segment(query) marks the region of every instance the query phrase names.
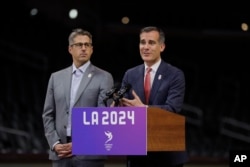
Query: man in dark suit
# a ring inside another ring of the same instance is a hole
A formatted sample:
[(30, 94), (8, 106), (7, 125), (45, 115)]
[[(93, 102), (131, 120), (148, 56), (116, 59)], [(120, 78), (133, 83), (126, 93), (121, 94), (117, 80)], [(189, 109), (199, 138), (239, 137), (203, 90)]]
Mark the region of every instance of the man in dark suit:
[(44, 106), (44, 110), (42, 114), (46, 138), (50, 147), (49, 158), (52, 162), (53, 167), (104, 167), (106, 156), (78, 156), (72, 155), (71, 128), (71, 109), (74, 107), (105, 107), (103, 100), (106, 96), (106, 92), (110, 90), (114, 83), (112, 75), (108, 72), (101, 69), (93, 65), (90, 61), (91, 56), (93, 52), (92, 40), (92, 36), (88, 31), (81, 29), (75, 29), (69, 36), (69, 43), (68, 50), (72, 57), (73, 61), (72, 65), (66, 68), (51, 74), (48, 84), (48, 86)]
[[(127, 70), (124, 75), (122, 82), (122, 85), (126, 84), (130, 84), (132, 87), (132, 91), (129, 91), (121, 100), (121, 105), (126, 106), (152, 106), (161, 108), (167, 110), (171, 112), (180, 113), (183, 103), (185, 91), (185, 79), (184, 74), (181, 70), (174, 66), (166, 62), (161, 59), (161, 54), (165, 48), (165, 34), (160, 28), (156, 27), (146, 27), (141, 29), (140, 36), (140, 41), (139, 46), (141, 58), (145, 63)], [(187, 157), (186, 152), (148, 152), (146, 156), (127, 156), (127, 167), (181, 167), (187, 162)], [(145, 93), (144, 87), (147, 87), (146, 80), (146, 72), (148, 68), (151, 68), (149, 81), (149, 87)], [(146, 98), (148, 93), (149, 99)]]

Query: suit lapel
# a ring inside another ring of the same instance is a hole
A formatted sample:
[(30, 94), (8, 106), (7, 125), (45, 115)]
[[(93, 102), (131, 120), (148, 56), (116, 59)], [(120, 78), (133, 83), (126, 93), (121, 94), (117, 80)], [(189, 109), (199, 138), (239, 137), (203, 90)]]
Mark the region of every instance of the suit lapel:
[(84, 91), (91, 80), (94, 74), (94, 67), (91, 63), (84, 73), (80, 84), (76, 95), (74, 104), (73, 107), (78, 100), (83, 92)]
[(144, 65), (142, 65), (139, 69), (137, 75), (137, 82), (133, 81), (135, 84), (136, 82), (136, 85), (134, 89), (136, 93), (139, 97), (142, 97), (141, 101), (142, 100), (144, 103), (145, 101), (144, 86)]
[(166, 67), (165, 63), (161, 62), (161, 63), (157, 71), (156, 72), (156, 73), (153, 83), (150, 95), (149, 102), (149, 103), (153, 101), (154, 98), (155, 100), (155, 96), (157, 95), (157, 92), (159, 88), (162, 83), (162, 82), (165, 78), (165, 76), (167, 69), (167, 65)]

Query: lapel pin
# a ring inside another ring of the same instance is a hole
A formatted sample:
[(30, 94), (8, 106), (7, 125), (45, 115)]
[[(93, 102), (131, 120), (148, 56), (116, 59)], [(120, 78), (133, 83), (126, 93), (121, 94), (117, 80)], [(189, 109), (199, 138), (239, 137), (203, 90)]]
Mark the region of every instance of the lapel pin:
[(162, 76), (163, 75), (159, 75), (158, 78), (158, 80), (161, 80)]
[(88, 73), (88, 78), (91, 78), (92, 76), (91, 72), (89, 75)]

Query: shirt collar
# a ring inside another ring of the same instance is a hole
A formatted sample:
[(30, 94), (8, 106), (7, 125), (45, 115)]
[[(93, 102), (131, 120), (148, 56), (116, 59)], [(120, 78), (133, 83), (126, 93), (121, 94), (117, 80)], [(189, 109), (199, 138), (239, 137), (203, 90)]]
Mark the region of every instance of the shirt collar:
[[(88, 61), (88, 62), (78, 68), (79, 69), (84, 73), (89, 65), (90, 65), (90, 61)], [(74, 73), (77, 69), (74, 63), (73, 63), (72, 67), (73, 65), (72, 73)]]
[[(151, 67), (153, 72), (156, 72), (161, 62), (161, 59), (153, 65)], [(148, 67), (145, 63), (145, 72)]]

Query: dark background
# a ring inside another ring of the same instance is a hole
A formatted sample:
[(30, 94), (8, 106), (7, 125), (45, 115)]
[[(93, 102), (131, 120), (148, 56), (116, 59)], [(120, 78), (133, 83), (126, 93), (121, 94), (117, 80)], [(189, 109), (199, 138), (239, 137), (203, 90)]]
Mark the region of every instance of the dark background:
[[(163, 59), (183, 70), (186, 77), (186, 94), (182, 113), (187, 117), (187, 149), (191, 157), (223, 159), (227, 159), (230, 150), (239, 149), (249, 149), (250, 138), (249, 95), (249, 54), (250, 34), (241, 30), (241, 22), (250, 23), (250, 11), (244, 3), (237, 2), (215, 3), (208, 1), (204, 1), (193, 3), (189, 2), (155, 1), (146, 2), (128, 1), (109, 2), (98, 0), (94, 1), (74, 0), (24, 0), (22, 1), (8, 1), (0, 5), (0, 69), (2, 74), (0, 92), (0, 155), (12, 153), (46, 153), (48, 148), (44, 136), (41, 116), (49, 75), (53, 72), (59, 70), (72, 64), (72, 60), (67, 50), (68, 36), (72, 29), (79, 27), (89, 30), (93, 34), (94, 53), (91, 59), (92, 63), (112, 73), (116, 81), (120, 82), (126, 69), (142, 63), (139, 53), (139, 29), (145, 26), (160, 26), (166, 33), (166, 49), (162, 55)], [(68, 10), (75, 7), (79, 12), (79, 18), (72, 20), (68, 19)], [(120, 19), (124, 16), (128, 16), (130, 20), (129, 24), (122, 24)], [(33, 7), (38, 9), (38, 15), (30, 17), (30, 11)]]

